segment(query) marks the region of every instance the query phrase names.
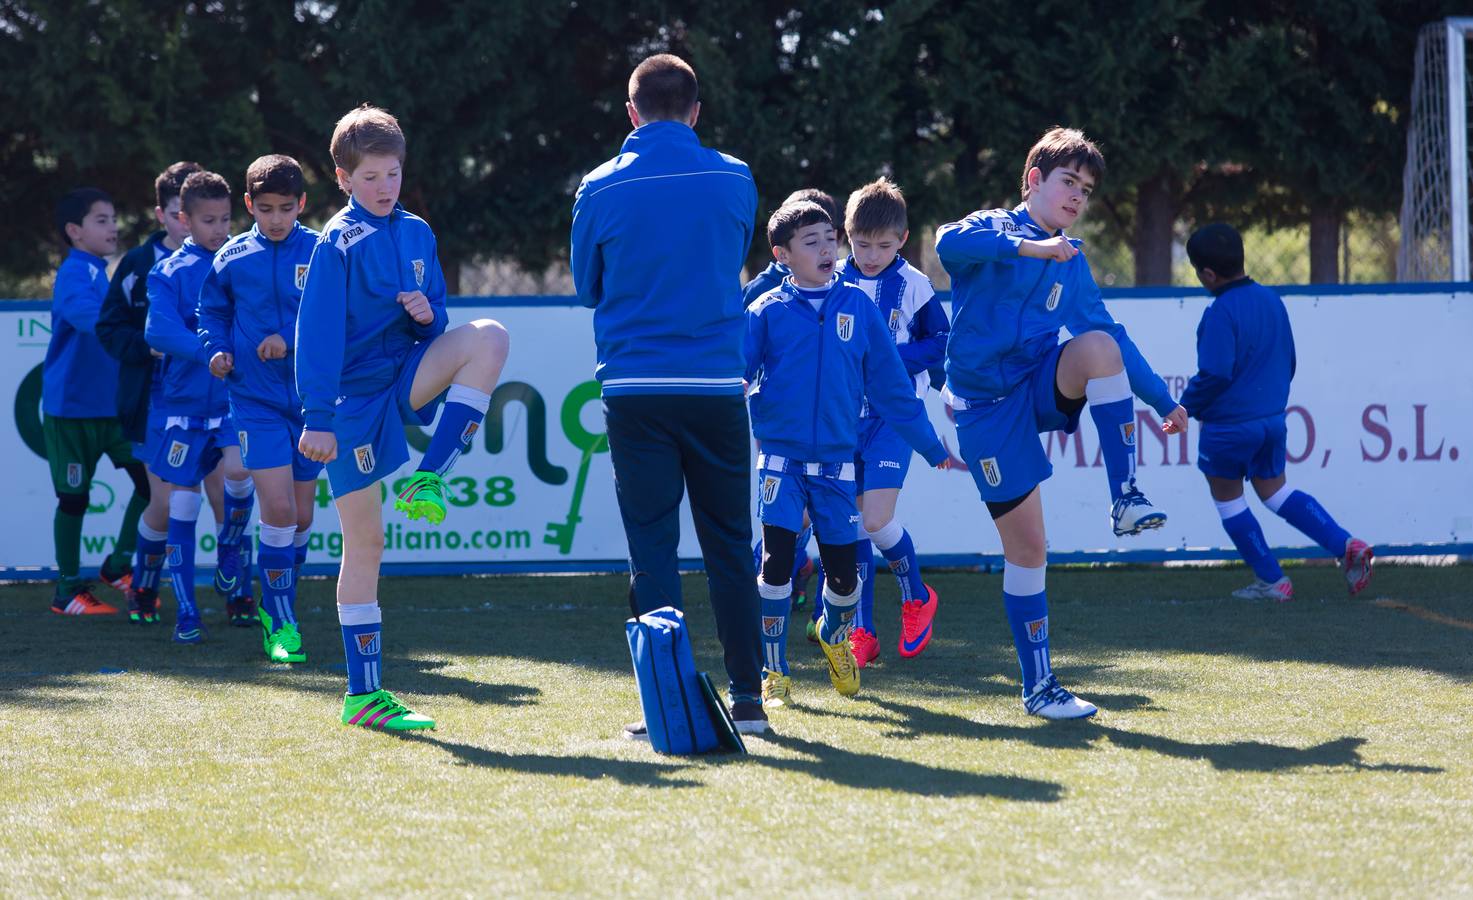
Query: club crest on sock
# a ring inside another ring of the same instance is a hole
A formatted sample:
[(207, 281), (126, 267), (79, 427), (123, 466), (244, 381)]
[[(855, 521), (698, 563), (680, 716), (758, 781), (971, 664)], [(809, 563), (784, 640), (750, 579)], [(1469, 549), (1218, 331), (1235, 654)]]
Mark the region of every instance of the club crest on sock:
[(1136, 446), (1136, 423), (1133, 421), (1121, 424), (1120, 429), (1122, 440), (1125, 445), (1132, 447)]
[(785, 618), (782, 616), (763, 616), (763, 633), (768, 637), (777, 638), (783, 636)]
[(1048, 618), (1046, 616), (1042, 618), (1026, 622), (1025, 625), (1029, 640), (1034, 643), (1042, 643), (1048, 639)]
[(292, 579), (292, 569), (288, 568), (284, 569), (273, 569), (267, 568), (265, 572), (268, 586), (275, 590), (286, 590), (291, 587)]
[(475, 421), (469, 421), (465, 426), (460, 437), (460, 443), (463, 445), (469, 445), (479, 428), (479, 423)]
[(182, 565), (182, 559), (181, 546), (177, 544), (168, 544), (165, 550), (165, 558), (168, 564), (172, 568)]
[(357, 644), (358, 652), (363, 655), (375, 655), (379, 653), (381, 631), (374, 631), (354, 635)]

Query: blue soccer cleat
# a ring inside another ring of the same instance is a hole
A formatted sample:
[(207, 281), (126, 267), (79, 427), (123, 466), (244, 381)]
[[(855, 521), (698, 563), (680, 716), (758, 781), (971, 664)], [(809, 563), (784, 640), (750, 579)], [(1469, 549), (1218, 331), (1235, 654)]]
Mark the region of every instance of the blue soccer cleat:
[(241, 569), (240, 548), (238, 544), (223, 544), (217, 547), (217, 564), (214, 575), (214, 589), (220, 596), (228, 598), (237, 593), (241, 582)]
[(196, 618), (180, 618), (175, 625), (173, 635), (173, 642), (183, 644), (197, 644), (202, 643), (204, 636), (204, 630), (200, 621)]

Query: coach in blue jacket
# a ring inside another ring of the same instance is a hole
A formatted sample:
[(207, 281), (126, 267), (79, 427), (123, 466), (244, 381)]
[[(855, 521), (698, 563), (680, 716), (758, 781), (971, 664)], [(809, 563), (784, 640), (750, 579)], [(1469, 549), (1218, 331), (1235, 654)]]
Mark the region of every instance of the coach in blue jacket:
[[(573, 275), (580, 301), (593, 309), (597, 359), (618, 500), (631, 556), (631, 606), (636, 615), (667, 605), (682, 606), (677, 560), (680, 501), (688, 490), (730, 683), (733, 717), (742, 732), (762, 732), (768, 723), (760, 705), (761, 652), (760, 617), (751, 549), (749, 424), (743, 398), (744, 330), (741, 277), (756, 214), (756, 190), (749, 169), (742, 161), (702, 146), (693, 130), (700, 110), (695, 72), (680, 58), (663, 53), (642, 61), (630, 77), (627, 111), (634, 128), (617, 156), (585, 176), (574, 203), (571, 248)], [(643, 726), (632, 725), (631, 736), (640, 736)]]

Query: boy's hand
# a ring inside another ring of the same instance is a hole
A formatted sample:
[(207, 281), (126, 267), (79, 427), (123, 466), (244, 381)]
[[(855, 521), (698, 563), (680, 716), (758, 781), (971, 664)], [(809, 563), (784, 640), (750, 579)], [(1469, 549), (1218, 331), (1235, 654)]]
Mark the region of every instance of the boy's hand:
[(304, 430), (299, 440), (298, 449), (310, 461), (326, 463), (332, 462), (337, 457), (337, 446), (335, 433), (330, 431)]
[(209, 369), (212, 375), (218, 378), (225, 379), (233, 369), (233, 354), (221, 351), (214, 354), (211, 358), (209, 364)]
[(258, 358), (263, 361), (282, 359), (287, 356), (287, 346), (284, 338), (279, 334), (272, 334), (265, 338), (258, 346), (257, 350)]
[(420, 291), (398, 293), (397, 299), (411, 318), (420, 325), (428, 325), (434, 321), (434, 312), (426, 296)]
[(953, 464), (951, 459), (948, 455), (948, 457), (936, 465), (935, 468), (943, 471), (952, 469)]
[(1186, 430), (1188, 423), (1188, 413), (1181, 405), (1177, 405), (1175, 409), (1162, 421), (1162, 430), (1167, 434), (1175, 434)]
[(1024, 240), (1019, 246), (1019, 255), (1025, 257), (1066, 262), (1074, 258), (1080, 251), (1065, 237), (1061, 235), (1040, 241)]

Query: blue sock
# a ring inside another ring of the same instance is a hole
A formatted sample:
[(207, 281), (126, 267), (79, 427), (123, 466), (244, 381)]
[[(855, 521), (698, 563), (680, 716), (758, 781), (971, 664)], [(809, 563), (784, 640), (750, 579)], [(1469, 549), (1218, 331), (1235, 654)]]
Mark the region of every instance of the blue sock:
[(828, 644), (840, 643), (848, 638), (853, 627), (862, 589), (858, 584), (852, 593), (846, 596), (835, 594), (825, 581), (823, 592), (823, 612), (819, 624), (819, 637)]
[(783, 675), (789, 674), (789, 666), (786, 654), (787, 626), (791, 610), (791, 583), (779, 586), (770, 585), (758, 578), (758, 587), (762, 613), (762, 637), (765, 669)]
[(258, 561), (262, 586), (261, 609), (271, 618), (273, 627), (295, 622), (294, 605), (296, 584), (294, 566), (296, 553), (293, 543), (295, 526), (272, 526), (262, 523), (261, 528), (261, 544), (258, 555)]
[(147, 591), (158, 592), (159, 580), (166, 553), (168, 532), (156, 532), (144, 522), (139, 521), (139, 536), (135, 561), (133, 586), (136, 591)]
[(449, 389), (439, 422), (418, 468), (419, 471), (430, 471), (442, 476), (447, 474), (463, 452), (467, 450), (489, 407), (490, 395), (466, 385), (452, 384)]
[(811, 620), (817, 623), (822, 618), (824, 610), (825, 576), (821, 558), (814, 557), (814, 583), (817, 587), (814, 592), (811, 615)]
[[(1329, 514), (1314, 497), (1302, 491), (1293, 490), (1286, 499), (1278, 499), (1288, 490), (1287, 486), (1265, 503), (1294, 527), (1303, 533), (1336, 558), (1344, 556), (1350, 536)], [(1279, 500), (1279, 504), (1275, 507), (1273, 502)]]
[(370, 604), (338, 604), (338, 612), (345, 650), (345, 660), (348, 678), (348, 694), (362, 694), (379, 690), (381, 685), (381, 644), (382, 620), (379, 605), (375, 602)]
[(196, 549), (195, 544), (196, 523), (202, 501), (200, 492), (176, 489), (170, 495), (170, 512), (165, 553), (177, 605), (178, 620), (199, 622), (199, 615), (194, 590)]
[(925, 601), (929, 595), (923, 580), (911, 535), (893, 518), (889, 524), (870, 535), (899, 583), (902, 602), (916, 600)]
[(1022, 676), (1024, 697), (1031, 694), (1037, 684), (1051, 674), (1047, 605), (1044, 583), (1045, 566), (1034, 568), (1019, 566), (1005, 562), (1004, 571), (1004, 607), (1013, 636)]
[(1086, 395), (1091, 416), (1097, 428), (1112, 501), (1120, 499), (1134, 479), (1136, 468), (1136, 446), (1134, 401), (1126, 374), (1123, 370), (1113, 375), (1089, 380), (1086, 385)]
[(874, 591), (871, 570), (873, 566), (873, 546), (871, 541), (867, 539), (856, 540), (857, 575), (860, 580), (860, 597), (854, 624), (874, 634), (875, 630), (873, 609), (874, 601)]
[(1259, 524), (1248, 507), (1244, 497), (1229, 501), (1216, 503), (1224, 528), (1242, 557), (1260, 580), (1272, 583), (1284, 576), (1279, 564), (1267, 545), (1265, 537)]
[(237, 481), (226, 478), (223, 505), (225, 523), (220, 527), (219, 544), (240, 545), (246, 532), (255, 498), (255, 494), (252, 480), (248, 478)]
[(308, 555), (308, 544), (311, 534), (298, 531), (294, 537), (294, 581), (299, 580), (302, 568)]
[(242, 537), (238, 545), (239, 549), (240, 569), (240, 584), (233, 596), (238, 597), (251, 598), (254, 594), (253, 581), (255, 569), (253, 562), (253, 554), (255, 546), (255, 537), (247, 531)]

